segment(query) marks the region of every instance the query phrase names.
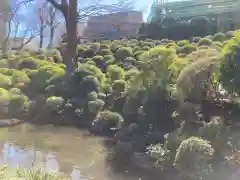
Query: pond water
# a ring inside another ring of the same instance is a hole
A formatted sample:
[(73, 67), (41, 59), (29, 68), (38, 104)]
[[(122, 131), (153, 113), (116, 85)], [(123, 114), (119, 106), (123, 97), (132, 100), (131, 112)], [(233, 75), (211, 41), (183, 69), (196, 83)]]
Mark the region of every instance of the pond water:
[(99, 137), (89, 135), (87, 132), (72, 128), (55, 127), (50, 125), (41, 127), (28, 124), (24, 124), (9, 128), (0, 128), (0, 164), (7, 164), (11, 167), (44, 167), (47, 171), (61, 172), (71, 176), (73, 180), (126, 180), (138, 180), (139, 178), (124, 174), (116, 174), (106, 162), (108, 151), (104, 144), (104, 139)]

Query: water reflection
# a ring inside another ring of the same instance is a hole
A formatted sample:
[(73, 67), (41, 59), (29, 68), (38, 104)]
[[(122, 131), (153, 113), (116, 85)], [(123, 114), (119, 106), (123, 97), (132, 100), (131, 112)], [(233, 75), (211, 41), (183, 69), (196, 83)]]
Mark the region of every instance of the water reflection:
[(27, 124), (15, 127), (2, 129), (0, 127), (0, 164), (7, 164), (15, 168), (19, 166), (24, 168), (33, 167), (43, 167), (46, 171), (62, 172), (72, 177), (72, 180), (125, 180), (138, 180), (138, 177), (131, 177), (114, 173), (111, 169), (105, 162), (107, 154), (107, 150), (104, 145), (103, 139), (98, 137), (92, 136), (85, 132), (72, 128), (64, 128), (49, 126), (40, 127)]

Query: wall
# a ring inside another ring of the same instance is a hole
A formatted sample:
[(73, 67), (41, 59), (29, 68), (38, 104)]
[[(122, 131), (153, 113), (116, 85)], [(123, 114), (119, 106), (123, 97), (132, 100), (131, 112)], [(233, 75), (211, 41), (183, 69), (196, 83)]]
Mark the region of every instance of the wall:
[[(136, 37), (138, 29), (143, 21), (143, 16), (142, 12), (135, 11), (131, 11), (129, 12), (124, 12), (112, 14), (98, 16), (90, 17), (88, 23), (87, 27), (84, 33), (83, 32), (83, 36), (93, 39), (98, 39), (101, 37), (101, 33), (107, 39), (117, 39), (121, 36), (127, 37), (131, 36)], [(114, 28), (117, 28), (115, 27), (119, 27), (119, 33), (117, 34), (113, 32)]]

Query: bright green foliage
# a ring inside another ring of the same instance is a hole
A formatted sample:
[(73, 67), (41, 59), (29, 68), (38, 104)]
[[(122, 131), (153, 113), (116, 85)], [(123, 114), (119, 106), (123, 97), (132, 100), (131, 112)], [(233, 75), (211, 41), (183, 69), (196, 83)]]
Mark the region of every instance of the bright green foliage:
[(119, 80), (124, 78), (124, 69), (119, 66), (115, 65), (110, 65), (109, 67), (108, 65), (107, 73), (107, 77), (111, 80), (109, 81), (114, 82), (115, 80)]
[(23, 71), (19, 71), (15, 70), (12, 75), (12, 83), (15, 87), (16, 84), (16, 86), (20, 84), (22, 84), (24, 86), (30, 83), (31, 81), (27, 74)]
[(31, 82), (31, 87), (38, 91), (44, 91), (47, 86), (53, 83), (61, 80), (65, 75), (65, 70), (57, 66), (53, 66), (47, 65), (49, 66), (43, 66), (38, 69), (31, 72), (29, 76), (30, 76)]
[(3, 114), (9, 113), (8, 112), (8, 106), (10, 102), (9, 92), (6, 90), (2, 88), (0, 88), (0, 113)]
[(25, 111), (27, 107), (27, 104), (29, 100), (28, 97), (23, 94), (22, 94), (21, 90), (17, 88), (14, 88), (9, 91), (9, 93), (10, 101), (8, 109), (9, 109), (9, 113), (12, 115), (19, 113), (21, 113)]
[(8, 88), (12, 85), (12, 81), (10, 76), (7, 76), (3, 74), (0, 74), (0, 88)]
[(140, 57), (141, 63), (142, 61), (141, 67), (142, 69), (140, 73), (135, 77), (134, 78), (130, 86), (131, 86), (133, 91), (136, 91), (136, 89), (140, 89), (143, 87), (148, 88), (153, 85), (160, 86), (165, 88), (168, 84), (171, 84), (172, 76), (174, 69), (171, 72), (170, 68), (174, 61), (177, 57), (175, 52), (171, 49), (159, 46), (159, 47), (152, 48), (152, 49), (147, 52), (146, 52)]
[(240, 72), (240, 63), (239, 59), (240, 55), (240, 38), (239, 33), (237, 33), (235, 38), (231, 39), (225, 46), (223, 50), (224, 50), (224, 59), (221, 64), (220, 68), (220, 72), (219, 77), (220, 81), (225, 89), (230, 93), (240, 93), (240, 82), (239, 78)]
[(112, 86), (113, 92), (115, 92), (120, 93), (125, 91), (126, 86), (126, 82), (123, 80), (117, 80), (113, 82)]
[(52, 97), (47, 98), (46, 101), (46, 106), (50, 109), (54, 111), (58, 111), (59, 110), (63, 107), (65, 102), (63, 98), (61, 97), (52, 96)]
[(206, 94), (204, 92), (208, 91), (210, 87), (211, 78), (213, 74), (216, 70), (218, 65), (220, 62), (220, 58), (219, 54), (212, 56), (210, 56), (205, 59), (206, 58), (199, 57), (192, 63), (185, 67), (181, 72), (177, 80), (176, 86), (177, 90), (177, 95), (181, 102), (185, 99), (190, 99), (195, 102), (199, 101), (203, 98), (205, 98), (204, 94)]

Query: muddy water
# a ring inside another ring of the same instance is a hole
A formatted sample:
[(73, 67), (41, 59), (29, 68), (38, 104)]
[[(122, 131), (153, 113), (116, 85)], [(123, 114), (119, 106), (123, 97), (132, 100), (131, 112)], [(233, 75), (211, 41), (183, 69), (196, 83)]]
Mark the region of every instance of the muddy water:
[(0, 164), (7, 164), (12, 167), (40, 167), (38, 166), (44, 167), (47, 171), (61, 172), (71, 176), (73, 180), (126, 180), (136, 180), (140, 178), (136, 177), (133, 177), (129, 175), (117, 174), (113, 172), (110, 166), (106, 163), (106, 159), (108, 152), (107, 148), (104, 145), (104, 139), (99, 137), (91, 136), (86, 132), (73, 128), (67, 128), (48, 126), (43, 126), (39, 127), (28, 124), (24, 124), (9, 128), (0, 128)]

